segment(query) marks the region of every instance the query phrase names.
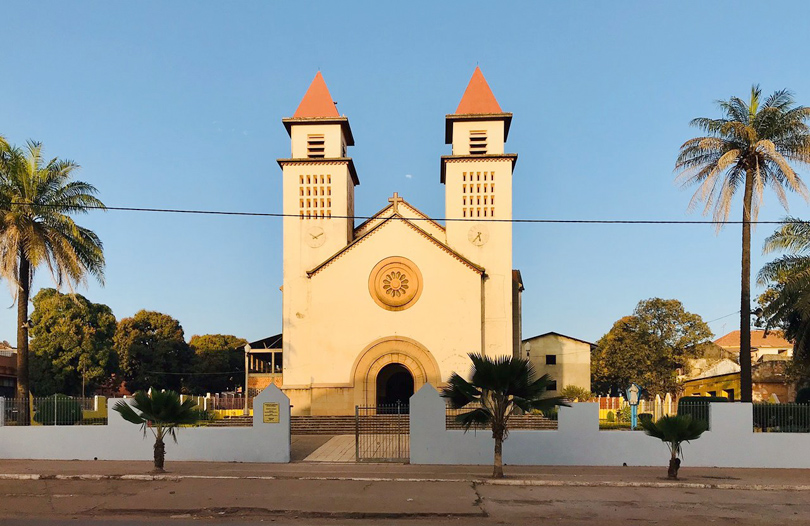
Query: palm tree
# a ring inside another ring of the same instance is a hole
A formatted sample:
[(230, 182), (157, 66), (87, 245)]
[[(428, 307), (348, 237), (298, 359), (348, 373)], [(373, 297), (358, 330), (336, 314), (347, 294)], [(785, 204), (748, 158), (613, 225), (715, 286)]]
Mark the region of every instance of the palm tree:
[(561, 397), (544, 397), (551, 380), (547, 374), (537, 379), (533, 367), (527, 360), (517, 357), (506, 356), (494, 358), (472, 353), (468, 355), (473, 363), (469, 382), (456, 373), (451, 376), (441, 395), (448, 399), (452, 408), (459, 409), (472, 404), (476, 407), (465, 413), (459, 414), (456, 418), (466, 431), (473, 426), (490, 426), (495, 444), (493, 478), (503, 478), (502, 445), (508, 434), (508, 419), (516, 409), (529, 413), (533, 410), (549, 410), (556, 406), (568, 405)]
[(764, 314), (768, 322), (768, 327), (779, 326), (785, 330), (785, 336), (794, 343), (794, 356), (801, 363), (794, 362), (794, 366), (807, 367), (807, 359), (810, 355), (810, 224), (788, 216), (783, 225), (766, 239), (763, 250), (765, 254), (783, 250), (788, 253), (768, 263), (758, 273), (758, 284), (771, 287), (759, 298), (764, 307)]
[(174, 391), (160, 391), (154, 390), (150, 393), (139, 391), (133, 395), (133, 402), (131, 406), (125, 401), (120, 401), (112, 408), (121, 414), (124, 419), (132, 423), (140, 425), (145, 438), (148, 428), (155, 437), (154, 454), (154, 463), (155, 471), (164, 472), (165, 450), (164, 438), (169, 435), (177, 444), (176, 431), (177, 426), (195, 424), (199, 419), (199, 412), (194, 409), (197, 404), (189, 398), (181, 403), (179, 394)]
[(680, 173), (678, 178), (684, 186), (699, 185), (689, 204), (689, 209), (705, 201), (704, 215), (714, 206), (713, 219), (718, 222), (718, 231), (728, 219), (734, 194), (743, 187), (740, 334), (741, 400), (749, 403), (752, 398), (750, 346), (750, 248), (751, 222), (756, 220), (765, 187), (769, 185), (786, 210), (788, 206), (785, 189), (798, 193), (808, 200), (808, 190), (789, 163), (810, 163), (810, 129), (806, 123), (810, 115), (810, 108), (795, 105), (792, 94), (786, 90), (776, 91), (761, 104), (761, 89), (754, 85), (748, 102), (736, 97), (717, 102), (724, 115), (721, 119), (701, 118), (693, 119), (690, 124), (705, 132), (706, 136), (690, 139), (681, 146), (675, 169)]
[(642, 418), (640, 422), (647, 435), (657, 438), (666, 443), (671, 453), (668, 471), (668, 478), (677, 480), (682, 454), (682, 443), (698, 439), (708, 428), (708, 421), (694, 419), (689, 415), (673, 415), (665, 416), (654, 422), (651, 418)]
[(71, 161), (43, 158), (41, 143), (29, 141), (24, 148), (8, 148), (0, 161), (0, 275), (8, 281), (17, 304), (17, 340), (18, 396), (27, 399), (30, 392), (28, 368), (28, 306), (30, 289), (35, 271), (39, 266), (46, 265), (58, 288), (65, 283), (72, 291), (73, 285), (85, 284), (87, 274), (91, 274), (103, 283), (104, 260), (101, 242), (95, 233), (76, 224), (68, 214), (86, 213), (89, 208), (104, 208), (103, 203), (95, 197), (96, 189), (88, 183), (70, 180), (78, 165)]

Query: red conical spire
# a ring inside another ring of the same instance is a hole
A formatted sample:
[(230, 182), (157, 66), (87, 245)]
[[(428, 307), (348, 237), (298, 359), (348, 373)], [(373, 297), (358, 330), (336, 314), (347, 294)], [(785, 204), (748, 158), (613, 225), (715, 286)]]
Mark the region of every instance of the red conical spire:
[(455, 113), (456, 115), (469, 114), (488, 114), (503, 113), (501, 108), (498, 103), (479, 67), (477, 65), (475, 70), (463, 96)]
[(316, 75), (299, 105), (292, 118), (330, 118), (339, 117), (339, 114), (320, 71)]

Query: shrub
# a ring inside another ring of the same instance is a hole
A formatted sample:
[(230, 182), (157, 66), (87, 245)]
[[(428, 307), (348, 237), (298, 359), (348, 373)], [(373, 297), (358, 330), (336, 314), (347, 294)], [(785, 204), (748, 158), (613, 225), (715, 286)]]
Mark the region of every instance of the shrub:
[(607, 422), (613, 423), (616, 419), (613, 411), (608, 411), (607, 416)]
[(577, 400), (582, 402), (590, 400), (593, 396), (591, 392), (586, 389), (576, 385), (567, 385), (559, 392), (560, 396), (564, 398), (572, 401)]
[(810, 403), (810, 387), (805, 387), (800, 389), (797, 393), (795, 402), (798, 404), (806, 404)]
[(43, 425), (72, 425), (82, 420), (82, 408), (80, 403), (76, 400), (65, 395), (55, 394), (43, 400), (37, 407), (34, 417), (34, 421)]
[(631, 422), (631, 414), (632, 410), (630, 406), (628, 405), (618, 410), (616, 416), (617, 422)]
[(559, 412), (558, 407), (552, 407), (554, 408), (546, 409), (542, 410), (541, 412), (544, 417), (550, 420), (556, 421), (558, 420)]

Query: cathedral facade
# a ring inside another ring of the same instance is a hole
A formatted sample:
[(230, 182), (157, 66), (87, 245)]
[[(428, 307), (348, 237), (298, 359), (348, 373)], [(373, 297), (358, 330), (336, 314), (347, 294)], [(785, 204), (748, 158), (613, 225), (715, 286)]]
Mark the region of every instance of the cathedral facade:
[(492, 356), (512, 356), (520, 345), (520, 273), (512, 269), (512, 223), (512, 200), (512, 177), (517, 155), (504, 152), (512, 115), (503, 111), (477, 67), (456, 111), (446, 116), (446, 143), (452, 145), (451, 154), (441, 158), (440, 182), (445, 186), (445, 217), (460, 220), (434, 221), (396, 193), (374, 217), (356, 225), (354, 191), (360, 181), (348, 149), (355, 144), (348, 118), (339, 114), (321, 74), (317, 74), (292, 118), (282, 119), (291, 139), (291, 157), (277, 160), (282, 170), (283, 200), (283, 261), (282, 390), (290, 397), (294, 415), (353, 415), (355, 407), (404, 402), (427, 381), (440, 388), (454, 370), (464, 374), (470, 369), (467, 353), (476, 352)]

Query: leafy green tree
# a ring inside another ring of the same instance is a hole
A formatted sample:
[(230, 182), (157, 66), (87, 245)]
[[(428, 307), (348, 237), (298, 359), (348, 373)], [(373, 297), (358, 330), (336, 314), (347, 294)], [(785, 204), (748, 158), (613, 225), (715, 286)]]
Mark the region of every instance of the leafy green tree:
[(643, 387), (652, 395), (659, 394), (664, 397), (666, 393), (678, 394), (677, 369), (685, 367), (687, 359), (698, 357), (702, 346), (713, 336), (710, 329), (700, 316), (686, 311), (680, 301), (654, 298), (639, 302), (633, 314), (617, 321), (608, 333), (601, 338), (592, 352), (591, 363), (594, 389), (603, 394), (617, 394), (623, 392), (634, 382)]
[(133, 401), (131, 406), (124, 400), (117, 402), (113, 409), (121, 414), (124, 419), (140, 426), (145, 438), (149, 429), (155, 437), (154, 454), (154, 466), (156, 472), (164, 472), (165, 450), (165, 437), (170, 436), (177, 444), (176, 430), (178, 426), (195, 424), (199, 419), (200, 415), (199, 411), (195, 410), (196, 404), (193, 400), (188, 399), (181, 403), (179, 393), (172, 391), (164, 391), (153, 390), (149, 393), (140, 390), (133, 395)]
[(193, 374), (187, 382), (189, 391), (196, 394), (234, 390), (244, 384), (244, 352), (243, 347), (247, 344), (247, 340), (231, 335), (212, 334), (203, 336), (196, 335), (192, 336), (189, 345), (194, 354), (193, 367)]
[(508, 436), (508, 420), (516, 409), (530, 414), (533, 410), (544, 411), (560, 405), (568, 405), (565, 401), (558, 397), (544, 397), (551, 381), (547, 374), (537, 378), (533, 367), (528, 360), (517, 357), (501, 357), (493, 358), (476, 354), (468, 354), (473, 363), (469, 382), (456, 373), (453, 373), (441, 395), (449, 400), (451, 407), (459, 409), (469, 405), (474, 406), (470, 411), (458, 415), (457, 420), (467, 432), (471, 426), (490, 426), (495, 441), (493, 478), (503, 478), (502, 446), (504, 441)]
[(70, 214), (86, 213), (90, 208), (104, 208), (103, 203), (95, 197), (97, 190), (88, 183), (70, 180), (78, 165), (73, 162), (55, 158), (50, 160), (43, 158), (41, 143), (29, 141), (24, 149), (10, 148), (0, 156), (0, 275), (8, 281), (17, 305), (17, 354), (18, 396), (28, 398), (30, 391), (29, 376), (28, 307), (31, 285), (36, 268), (46, 266), (58, 287), (66, 283), (71, 290), (74, 285), (85, 284), (88, 273), (103, 283), (104, 259), (101, 241), (95, 233), (75, 223)]
[(694, 419), (689, 415), (665, 416), (654, 422), (651, 418), (640, 418), (640, 423), (646, 434), (652, 437), (657, 438), (666, 443), (671, 453), (668, 471), (668, 478), (677, 480), (682, 454), (682, 444), (699, 438), (708, 428), (708, 422)]
[(741, 401), (752, 402), (752, 387), (750, 347), (751, 310), (750, 281), (751, 277), (750, 256), (751, 221), (756, 221), (765, 188), (770, 186), (784, 208), (788, 208), (785, 189), (796, 192), (808, 199), (808, 190), (789, 163), (810, 164), (810, 129), (806, 122), (810, 116), (810, 108), (796, 106), (792, 94), (786, 90), (776, 91), (762, 103), (760, 87), (754, 85), (748, 102), (736, 97), (717, 102), (724, 116), (718, 119), (704, 118), (692, 119), (691, 124), (705, 132), (706, 136), (690, 139), (681, 146), (675, 169), (681, 173), (679, 178), (684, 186), (698, 185), (689, 207), (705, 202), (704, 214), (714, 207), (714, 218), (718, 223), (718, 230), (728, 220), (734, 194), (743, 187), (740, 333)]
[(788, 217), (783, 225), (766, 239), (763, 250), (765, 254), (781, 251), (786, 253), (765, 265), (758, 274), (758, 284), (768, 287), (758, 299), (766, 321), (766, 329), (778, 328), (783, 330), (786, 338), (794, 343), (794, 359), (790, 369), (791, 376), (798, 380), (806, 383), (810, 378), (810, 224), (805, 223), (796, 218)]
[(119, 361), (119, 369), (129, 391), (144, 390), (150, 388), (180, 390), (184, 377), (182, 373), (188, 372), (192, 362), (193, 354), (184, 338), (183, 328), (177, 320), (168, 315), (153, 311), (141, 310), (132, 317), (120, 320), (114, 338), (114, 345)]
[(92, 303), (80, 294), (63, 294), (51, 287), (39, 291), (33, 299), (34, 310), (31, 316), (33, 327), (31, 331), (31, 372), (32, 388), (37, 396), (47, 396), (57, 393), (76, 395), (91, 393), (117, 369), (117, 362), (113, 346), (113, 339), (117, 324), (111, 309), (107, 305)]

